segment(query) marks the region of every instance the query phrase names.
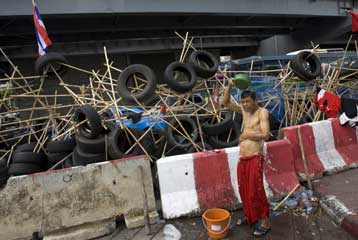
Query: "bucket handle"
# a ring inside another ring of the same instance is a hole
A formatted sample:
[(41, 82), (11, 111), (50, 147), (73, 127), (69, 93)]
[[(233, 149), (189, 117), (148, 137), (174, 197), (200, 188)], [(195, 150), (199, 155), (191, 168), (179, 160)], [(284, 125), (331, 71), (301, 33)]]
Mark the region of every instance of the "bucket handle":
[(202, 218), (202, 222), (206, 230), (209, 232), (217, 234), (221, 234), (225, 232), (229, 227), (231, 222), (231, 216), (230, 214), (228, 223), (227, 225), (222, 231), (218, 232), (215, 231), (215, 232), (209, 229), (208, 228), (204, 220), (203, 215)]

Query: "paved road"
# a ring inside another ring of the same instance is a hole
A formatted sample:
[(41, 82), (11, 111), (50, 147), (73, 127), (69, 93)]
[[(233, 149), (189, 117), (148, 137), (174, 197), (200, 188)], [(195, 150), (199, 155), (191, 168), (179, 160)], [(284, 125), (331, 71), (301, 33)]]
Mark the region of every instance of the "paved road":
[[(266, 237), (260, 239), (275, 240), (354, 240), (354, 238), (347, 233), (333, 222), (328, 215), (318, 209), (316, 213), (311, 218), (307, 219), (303, 216), (296, 216), (291, 212), (283, 213), (280, 215), (272, 218), (272, 230)], [(206, 231), (202, 225), (200, 216), (193, 218), (185, 218), (168, 221), (164, 224), (172, 224), (181, 232), (183, 240), (207, 240), (208, 238)], [(150, 240), (148, 239), (158, 240), (163, 239), (162, 231), (164, 223), (151, 226), (154, 233), (152, 236), (146, 236), (143, 228), (141, 228), (132, 230), (124, 229), (124, 222), (112, 235), (100, 238), (97, 240)], [(238, 240), (257, 239), (251, 236), (252, 230), (249, 226), (235, 226), (235, 222), (231, 223), (229, 234), (226, 239)], [(237, 211), (232, 212), (233, 219), (236, 219), (241, 212)]]

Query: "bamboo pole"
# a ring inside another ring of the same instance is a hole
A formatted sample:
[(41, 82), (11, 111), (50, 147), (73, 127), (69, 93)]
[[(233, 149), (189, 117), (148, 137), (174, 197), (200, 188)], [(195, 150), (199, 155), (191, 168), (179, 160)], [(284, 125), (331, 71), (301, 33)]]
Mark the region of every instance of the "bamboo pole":
[[(175, 31), (175, 34), (184, 41), (184, 37), (182, 37), (179, 33)], [(197, 51), (196, 47), (195, 49), (193, 45), (193, 44), (188, 45), (195, 51)]]

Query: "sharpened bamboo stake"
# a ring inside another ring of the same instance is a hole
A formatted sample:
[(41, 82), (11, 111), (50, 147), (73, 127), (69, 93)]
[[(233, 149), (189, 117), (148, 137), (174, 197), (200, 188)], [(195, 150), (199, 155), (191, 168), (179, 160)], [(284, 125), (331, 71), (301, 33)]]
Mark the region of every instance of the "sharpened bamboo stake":
[(182, 62), (183, 62), (183, 56), (185, 49), (188, 37), (188, 32), (186, 32), (186, 35), (183, 43), (183, 47), (180, 57), (179, 61)]
[[(178, 119), (172, 111), (168, 105), (166, 105), (166, 109), (170, 111), (172, 115), (178, 123), (179, 125), (182, 129), (184, 133), (185, 134), (181, 134), (181, 132), (168, 122), (167, 121), (163, 119), (163, 121), (165, 121), (171, 128), (177, 132), (182, 135), (194, 145), (195, 144), (191, 138), (190, 137), (190, 136), (185, 129)], [(159, 96), (163, 102), (165, 104), (162, 97), (160, 96)]]
[[(175, 31), (175, 34), (184, 41), (184, 37), (182, 37), (179, 33)], [(195, 49), (193, 45), (193, 44), (188, 45), (195, 51), (197, 51), (196, 47)]]

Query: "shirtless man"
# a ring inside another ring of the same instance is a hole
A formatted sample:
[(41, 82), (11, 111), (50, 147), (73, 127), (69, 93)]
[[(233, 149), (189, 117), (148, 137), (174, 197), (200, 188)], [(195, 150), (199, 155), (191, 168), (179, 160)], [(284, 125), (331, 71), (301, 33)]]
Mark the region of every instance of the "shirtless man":
[(242, 200), (244, 216), (237, 221), (238, 226), (245, 223), (250, 224), (257, 223), (253, 235), (256, 236), (263, 236), (270, 230), (269, 213), (269, 205), (266, 196), (263, 184), (262, 152), (263, 142), (269, 138), (269, 114), (267, 110), (258, 106), (258, 103), (256, 93), (251, 91), (243, 91), (241, 95), (241, 101), (239, 105), (230, 101), (230, 91), (234, 84), (231, 79), (229, 81), (223, 97), (222, 104), (226, 107), (242, 114), (243, 118), (243, 130), (239, 138), (240, 150), (240, 160), (237, 169), (237, 174), (240, 196)]

